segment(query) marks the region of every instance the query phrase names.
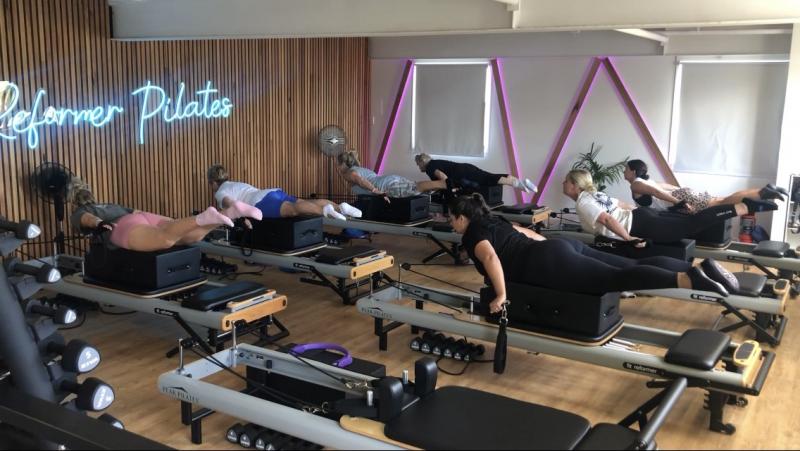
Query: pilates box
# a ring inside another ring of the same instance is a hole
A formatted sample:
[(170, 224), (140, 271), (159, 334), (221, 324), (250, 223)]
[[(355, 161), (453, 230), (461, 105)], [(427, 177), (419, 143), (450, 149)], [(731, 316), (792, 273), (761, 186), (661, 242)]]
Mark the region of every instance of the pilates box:
[[(508, 309), (509, 327), (564, 336), (573, 336), (590, 339), (603, 336), (621, 320), (619, 293), (608, 293), (603, 296), (572, 293), (510, 282), (506, 282), (507, 297), (510, 302)], [(481, 290), (481, 304), (488, 311), (488, 304), (496, 297), (492, 287), (486, 287)]]
[(373, 221), (400, 223), (407, 223), (428, 218), (430, 214), (430, 200), (428, 196), (422, 195), (400, 198), (391, 197), (388, 204), (382, 196), (374, 195), (359, 195), (356, 202), (356, 207), (362, 211), (362, 219)]
[(289, 251), (303, 248), (323, 243), (323, 220), (321, 216), (306, 215), (288, 218), (266, 218), (260, 221), (251, 220), (252, 230), (245, 227), (243, 221), (237, 221), (230, 237), (231, 244), (244, 247), (270, 251)]
[(111, 285), (117, 285), (121, 288), (133, 291), (152, 291), (159, 290), (202, 278), (200, 268), (201, 252), (199, 248), (178, 246), (165, 250), (150, 252), (141, 252), (118, 248), (112, 250), (101, 242), (92, 242), (84, 260), (84, 276), (93, 281)]
[(472, 192), (479, 192), (483, 197), (488, 206), (492, 206), (501, 205), (503, 202), (503, 189), (502, 185), (495, 185), (491, 186), (482, 186), (478, 189)]
[[(320, 405), (325, 402), (332, 402), (345, 399), (346, 395), (344, 391), (338, 390), (299, 380), (247, 365), (248, 390), (256, 388), (250, 384), (254, 382), (277, 389), (282, 392), (315, 404)], [(343, 369), (357, 373), (379, 378), (386, 376), (386, 369), (384, 365), (378, 363), (360, 359), (354, 357), (353, 362)], [(325, 350), (309, 350), (300, 355), (305, 359), (331, 364), (343, 356), (338, 353)], [(281, 403), (280, 400), (273, 399), (257, 390), (253, 395)], [(292, 349), (296, 344), (290, 344), (283, 349)]]
[(732, 226), (732, 217), (723, 222), (715, 222), (709, 227), (689, 237), (694, 239), (700, 246), (721, 248), (726, 246), (731, 242)]

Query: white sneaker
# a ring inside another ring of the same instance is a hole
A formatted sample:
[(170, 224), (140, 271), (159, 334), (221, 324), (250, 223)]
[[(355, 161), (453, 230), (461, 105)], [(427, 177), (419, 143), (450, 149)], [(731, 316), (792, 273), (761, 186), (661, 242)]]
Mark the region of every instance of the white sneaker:
[(538, 192), (538, 188), (537, 187), (530, 179), (526, 178), (524, 182), (525, 191), (529, 193), (534, 193)]
[(343, 215), (335, 210), (332, 204), (329, 204), (324, 207), (323, 208), (323, 216), (341, 220), (346, 220), (347, 218)]
[(347, 203), (343, 202), (340, 206), (341, 213), (347, 216), (350, 216), (354, 218), (362, 218), (362, 211), (355, 207)]

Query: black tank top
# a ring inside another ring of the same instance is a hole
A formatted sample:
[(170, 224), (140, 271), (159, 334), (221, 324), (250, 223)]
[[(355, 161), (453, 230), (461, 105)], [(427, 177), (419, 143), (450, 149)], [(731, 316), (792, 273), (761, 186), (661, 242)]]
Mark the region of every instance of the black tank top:
[(633, 198), (636, 204), (643, 207), (648, 207), (652, 205), (653, 201), (653, 199), (651, 195), (647, 194), (644, 194), (638, 197)]

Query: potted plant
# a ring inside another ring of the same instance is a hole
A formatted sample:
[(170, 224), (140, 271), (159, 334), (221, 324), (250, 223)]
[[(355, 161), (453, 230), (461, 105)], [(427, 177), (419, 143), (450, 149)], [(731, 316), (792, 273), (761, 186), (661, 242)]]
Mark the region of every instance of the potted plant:
[(598, 190), (602, 192), (611, 184), (620, 181), (622, 178), (624, 169), (629, 157), (619, 162), (609, 165), (604, 165), (597, 161), (597, 157), (602, 147), (601, 145), (595, 146), (594, 141), (588, 152), (579, 154), (579, 160), (573, 164), (572, 169), (582, 169), (586, 170), (592, 175), (593, 181)]

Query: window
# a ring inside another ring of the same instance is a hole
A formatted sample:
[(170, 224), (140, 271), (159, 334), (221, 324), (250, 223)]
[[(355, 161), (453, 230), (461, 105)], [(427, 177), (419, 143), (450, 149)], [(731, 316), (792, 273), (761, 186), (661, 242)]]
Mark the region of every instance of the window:
[(676, 75), (670, 154), (676, 171), (735, 176), (772, 178), (776, 166), (780, 141), (780, 128), (787, 78), (787, 59), (765, 57), (761, 58), (718, 57), (714, 58), (687, 57), (679, 60)]
[(425, 152), (432, 155), (469, 157), (483, 158), (488, 148), (491, 95), (491, 68), (487, 60), (449, 61), (415, 61), (412, 77), (412, 107), (411, 144), (412, 152), (416, 153)]

